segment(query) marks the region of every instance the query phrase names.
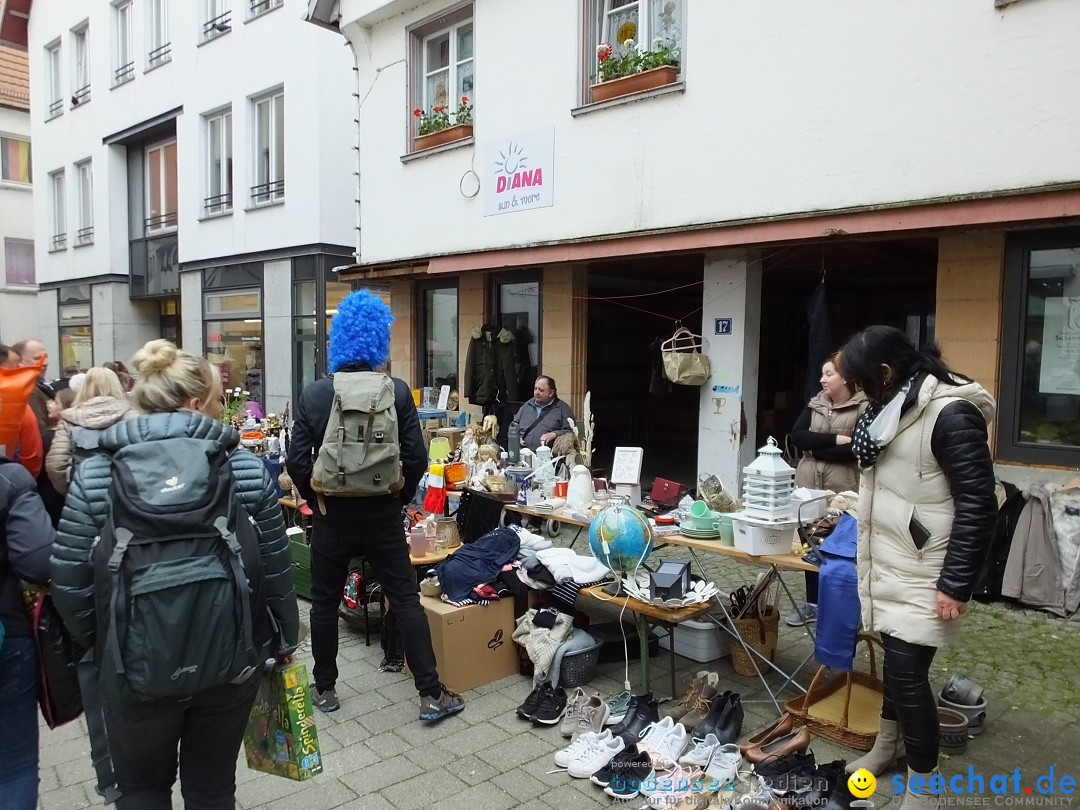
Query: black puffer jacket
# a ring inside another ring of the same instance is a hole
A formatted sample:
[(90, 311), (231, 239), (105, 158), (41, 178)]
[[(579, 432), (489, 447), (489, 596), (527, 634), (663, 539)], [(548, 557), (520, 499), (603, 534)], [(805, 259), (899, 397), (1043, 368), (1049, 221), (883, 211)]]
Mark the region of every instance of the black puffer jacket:
[[(190, 437), (218, 441), (231, 452), (229, 459), (235, 479), (237, 494), (246, 511), (255, 519), (259, 531), (268, 606), (282, 631), (275, 653), (280, 655), (292, 651), (297, 645), (299, 620), (292, 578), (291, 555), (276, 491), (261, 460), (243, 448), (237, 449), (239, 435), (232, 427), (194, 412), (179, 411), (146, 415), (116, 424), (104, 434), (100, 446), (107, 454), (130, 444), (180, 437)], [(69, 630), (79, 642), (89, 647), (94, 643), (96, 627), (93, 569), (90, 554), (95, 539), (101, 532), (110, 508), (109, 493), (112, 477), (111, 461), (103, 455), (88, 459), (80, 465), (71, 484), (58, 529), (51, 559), (53, 599)]]
[(20, 465), (0, 456), (0, 618), (7, 636), (29, 636), (30, 628), (20, 591), (19, 579), (41, 585), (49, 579), (48, 555), (54, 538), (53, 527), (30, 474)]
[(490, 324), (473, 330), (467, 353), (463, 392), (472, 404), (483, 405), (497, 400), (506, 401), (513, 398), (510, 393), (515, 391), (517, 377), (513, 332)]

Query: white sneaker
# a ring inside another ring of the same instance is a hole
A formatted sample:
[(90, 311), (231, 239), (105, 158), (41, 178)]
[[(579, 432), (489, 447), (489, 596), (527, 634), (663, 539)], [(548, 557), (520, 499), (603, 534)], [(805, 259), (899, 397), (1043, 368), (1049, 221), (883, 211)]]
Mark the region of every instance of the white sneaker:
[(710, 786), (708, 790), (715, 791), (733, 783), (738, 773), (742, 760), (741, 750), (737, 744), (723, 744), (716, 747), (713, 751), (710, 759), (705, 768), (705, 775)]
[(686, 768), (676, 765), (669, 770), (655, 771), (642, 785), (639, 791), (640, 795), (647, 799), (648, 805), (653, 808), (673, 807), (693, 793), (696, 786), (699, 790), (703, 782), (703, 775), (701, 769), (696, 767)]
[(589, 697), (581, 687), (577, 687), (569, 694), (564, 715), (560, 727), (560, 732), (563, 737), (571, 737), (578, 728), (578, 723), (581, 717), (581, 712)]
[[(646, 726), (638, 735), (640, 740), (639, 747), (648, 749), (650, 753), (658, 753), (660, 749), (662, 740), (675, 729), (675, 721), (670, 717), (663, 717), (663, 718)], [(661, 762), (660, 767), (666, 767)]]
[(720, 745), (719, 741), (715, 734), (709, 733), (703, 741), (698, 742), (694, 748), (679, 758), (678, 763), (684, 765), (696, 765), (705, 769), (709, 764), (714, 752)]
[(603, 729), (610, 712), (609, 707), (597, 694), (585, 700), (587, 701), (578, 708), (578, 721), (576, 727), (572, 733), (572, 737), (576, 738), (583, 734), (591, 732), (598, 733)]
[(586, 734), (576, 737), (569, 745), (555, 753), (554, 760), (556, 767), (567, 768), (570, 762), (596, 741), (603, 740), (610, 740), (612, 736), (610, 730), (605, 729), (602, 733)]
[(681, 723), (676, 723), (662, 735), (656, 730), (638, 745), (643, 747), (653, 756), (654, 764), (660, 767), (668, 767), (677, 763), (682, 752), (686, 747), (689, 737), (685, 728)]
[(578, 739), (589, 741), (575, 758), (571, 759), (568, 766), (568, 772), (571, 777), (578, 778), (588, 778), (609, 763), (613, 757), (624, 749), (625, 745), (621, 737), (609, 737), (605, 739), (600, 739), (599, 735), (584, 734)]

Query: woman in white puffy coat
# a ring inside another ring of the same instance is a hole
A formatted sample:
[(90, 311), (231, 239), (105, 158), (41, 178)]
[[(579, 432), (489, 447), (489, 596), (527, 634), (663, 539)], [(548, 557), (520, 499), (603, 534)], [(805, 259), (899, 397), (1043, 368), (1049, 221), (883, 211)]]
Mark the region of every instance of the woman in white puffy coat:
[[(862, 767), (880, 775), (906, 753), (909, 774), (929, 775), (937, 770), (939, 733), (935, 698), (929, 683), (929, 669), (937, 649), (955, 636), (992, 537), (996, 513), (993, 465), (987, 442), (987, 425), (994, 413), (994, 399), (977, 383), (948, 369), (936, 347), (918, 350), (901, 330), (875, 325), (856, 334), (843, 349), (841, 374), (864, 390), (870, 405), (856, 426), (852, 445), (862, 471), (859, 504), (858, 573), (863, 625), (880, 633), (885, 650), (883, 673), (885, 691), (879, 735), (871, 752), (847, 766), (850, 773)], [(902, 810), (936, 802), (933, 794), (906, 791)]]

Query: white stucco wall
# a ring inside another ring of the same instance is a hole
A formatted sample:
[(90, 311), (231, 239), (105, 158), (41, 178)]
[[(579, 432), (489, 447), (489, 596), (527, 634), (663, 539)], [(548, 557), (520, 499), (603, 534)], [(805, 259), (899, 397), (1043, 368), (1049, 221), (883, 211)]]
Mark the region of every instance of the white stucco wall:
[[(6, 262), (5, 239), (34, 240), (33, 211), (33, 193), (31, 187), (0, 181), (0, 342), (11, 344), (24, 338), (36, 335), (36, 288), (17, 285), (7, 285), (5, 274)], [(0, 134), (25, 138), (30, 137), (30, 117), (28, 113), (0, 105)]]
[[(232, 31), (200, 46), (203, 2), (169, 2), (173, 61), (147, 72), (145, 4), (133, 4), (135, 80), (112, 89), (111, 5), (87, 0), (36, 0), (29, 25), (31, 75), (45, 77), (45, 45), (62, 36), (65, 98), (70, 97), (73, 49), (69, 30), (88, 18), (92, 100), (46, 122), (47, 92), (43, 78), (32, 89), (35, 176), (43, 189), (52, 170), (67, 168), (69, 246), (76, 230), (73, 162), (90, 157), (94, 162), (94, 245), (48, 253), (51, 222), (49, 193), (36, 194), (38, 278), (43, 283), (128, 271), (128, 224), (126, 148), (102, 145), (103, 139), (182, 105), (184, 111), (177, 119), (179, 224), (179, 256), (181, 263), (322, 242), (350, 246), (354, 243), (354, 196), (353, 60), (341, 36), (302, 21), (307, 0), (285, 0), (283, 7), (246, 22), (247, 3), (233, 3)], [(285, 89), (285, 204), (249, 211), (249, 189), (252, 185), (254, 139), (251, 97), (280, 85)], [(231, 104), (233, 114), (234, 214), (200, 222), (205, 186), (203, 114)]]
[[(875, 205), (1080, 181), (1074, 146), (1080, 139), (1080, 108), (1072, 102), (1080, 82), (1080, 51), (1075, 47), (1080, 5), (1072, 0), (1025, 0), (996, 11), (992, 0), (912, 0), (881, 3), (835, 0), (828, 3), (689, 0), (685, 30), (685, 91), (572, 116), (578, 104), (579, 0), (475, 0), (476, 87), (475, 145), (405, 163), (409, 109), (405, 65), (388, 68), (375, 84), (361, 114), (363, 227), (362, 260), (370, 262), (827, 209)], [(470, 167), (485, 175), (485, 143), (545, 127), (555, 127), (554, 206), (501, 216), (483, 217), (483, 194), (466, 200), (458, 183)], [(359, 48), (361, 89), (370, 86), (375, 68), (409, 55), (406, 28), (453, 4), (444, 2), (341, 0), (342, 25)]]

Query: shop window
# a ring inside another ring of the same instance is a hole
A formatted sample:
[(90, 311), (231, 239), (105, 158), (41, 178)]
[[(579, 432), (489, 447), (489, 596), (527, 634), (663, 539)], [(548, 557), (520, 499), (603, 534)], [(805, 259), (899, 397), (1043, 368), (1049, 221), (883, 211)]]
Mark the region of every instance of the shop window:
[(159, 331), (161, 336), (182, 348), (182, 337), (180, 303), (180, 299), (166, 299), (159, 302)]
[(5, 261), (5, 280), (8, 285), (32, 285), (36, 283), (34, 249), (34, 243), (31, 241), (11, 239), (4, 239)]
[(316, 281), (312, 278), (294, 283), (293, 290), (293, 337), (295, 349), (294, 368), (294, 397), (298, 396), (303, 389), (318, 379), (319, 374), (317, 352), (317, 318)]
[(497, 277), (493, 282), (494, 308), (498, 324), (513, 333), (516, 364), (516, 390), (510, 393), (512, 401), (528, 401), (531, 397), (535, 380), (540, 372), (541, 322), (541, 293), (539, 273), (524, 273)]
[(1080, 230), (1046, 235), (1021, 235), (1009, 243), (1007, 262), (1003, 337), (1005, 361), (1002, 370), (998, 449), (999, 458), (1027, 463), (1075, 466), (1080, 462)]
[(206, 355), (209, 361), (218, 365), (223, 386), (227, 388), (239, 387), (249, 392), (249, 399), (262, 402), (264, 398), (264, 363), (261, 296), (261, 289), (250, 288), (221, 292), (205, 292), (203, 303)]
[(7, 136), (0, 136), (0, 180), (5, 182), (28, 185), (32, 183), (32, 172), (31, 145), (29, 140)]
[(436, 387), (446, 384), (458, 390), (458, 289), (455, 283), (448, 285), (420, 285), (417, 290), (420, 313), (419, 321), (422, 325), (420, 337), (421, 343), (419, 355), (420, 361), (418, 385)]
[(92, 325), (92, 313), (89, 284), (59, 288), (58, 326), (61, 357), (60, 367), (76, 366), (85, 369), (93, 366)]

